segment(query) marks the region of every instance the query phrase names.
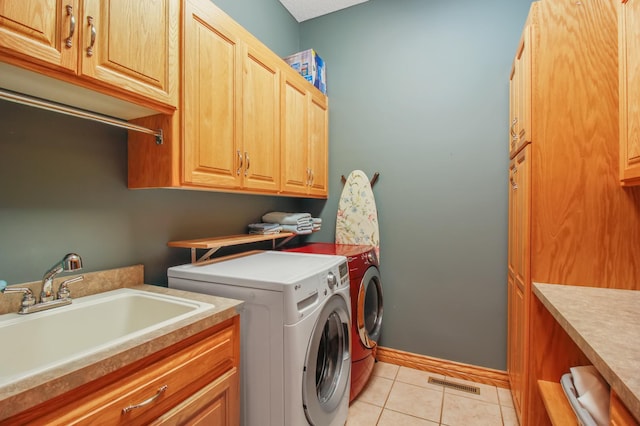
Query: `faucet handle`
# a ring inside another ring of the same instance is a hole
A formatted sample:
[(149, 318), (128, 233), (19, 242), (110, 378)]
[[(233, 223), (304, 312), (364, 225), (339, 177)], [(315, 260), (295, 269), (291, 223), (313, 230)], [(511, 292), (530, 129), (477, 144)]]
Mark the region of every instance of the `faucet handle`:
[(24, 294), (22, 300), (21, 304), (22, 308), (33, 306), (36, 302), (36, 300), (31, 289), (27, 288), (15, 287), (6, 287), (1, 290), (2, 293), (16, 293), (20, 292)]
[(69, 299), (70, 297), (70, 291), (67, 285), (75, 282), (82, 281), (84, 278), (83, 274), (79, 276), (63, 281), (60, 285), (57, 294), (57, 298), (60, 299)]

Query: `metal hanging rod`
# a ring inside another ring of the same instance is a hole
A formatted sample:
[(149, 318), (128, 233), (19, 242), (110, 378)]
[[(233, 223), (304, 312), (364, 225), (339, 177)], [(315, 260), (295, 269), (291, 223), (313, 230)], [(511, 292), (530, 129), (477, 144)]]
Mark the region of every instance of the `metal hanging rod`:
[(115, 118), (53, 102), (44, 100), (10, 91), (0, 89), (0, 98), (9, 101), (46, 110), (102, 123), (143, 133), (154, 135), (157, 145), (163, 144), (163, 134), (162, 129), (155, 130), (134, 124)]

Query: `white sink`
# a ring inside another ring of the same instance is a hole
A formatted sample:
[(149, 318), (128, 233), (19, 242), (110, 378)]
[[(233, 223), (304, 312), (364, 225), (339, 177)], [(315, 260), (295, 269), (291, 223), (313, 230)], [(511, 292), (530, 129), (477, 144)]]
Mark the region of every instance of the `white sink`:
[(18, 380), (35, 375), (125, 342), (130, 339), (139, 337), (213, 307), (212, 304), (134, 289), (119, 289), (90, 296), (74, 299), (73, 304), (27, 315), (10, 314), (0, 315), (0, 341), (3, 347), (0, 357), (0, 386)]

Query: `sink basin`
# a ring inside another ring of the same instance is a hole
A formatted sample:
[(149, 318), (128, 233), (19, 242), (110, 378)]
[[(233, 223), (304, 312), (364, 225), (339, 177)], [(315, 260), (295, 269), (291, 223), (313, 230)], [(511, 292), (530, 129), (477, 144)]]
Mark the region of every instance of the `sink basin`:
[(0, 358), (0, 386), (5, 384), (28, 377), (79, 359), (144, 335), (213, 307), (212, 304), (134, 289), (119, 289), (90, 296), (74, 299), (71, 305), (56, 308), (46, 311), (26, 315), (10, 314), (0, 315), (0, 338), (3, 348)]

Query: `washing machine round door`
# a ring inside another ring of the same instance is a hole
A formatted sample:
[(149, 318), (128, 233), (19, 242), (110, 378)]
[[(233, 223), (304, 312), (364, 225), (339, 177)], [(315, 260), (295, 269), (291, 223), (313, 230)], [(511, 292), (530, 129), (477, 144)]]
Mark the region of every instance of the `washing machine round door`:
[(374, 267), (369, 267), (362, 279), (358, 290), (357, 309), (356, 320), (357, 318), (357, 329), (361, 343), (367, 348), (373, 348), (376, 344), (379, 338), (381, 331), (383, 308), (383, 297), (381, 280), (378, 268)]
[(336, 294), (327, 301), (316, 322), (308, 347), (305, 362), (303, 377), (303, 403), (307, 419), (311, 425), (326, 425), (330, 424), (340, 404), (349, 393), (349, 382), (351, 363), (349, 348), (350, 338), (349, 308), (344, 298)]

